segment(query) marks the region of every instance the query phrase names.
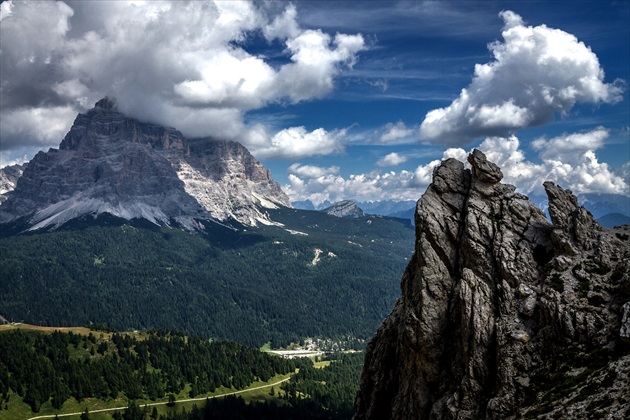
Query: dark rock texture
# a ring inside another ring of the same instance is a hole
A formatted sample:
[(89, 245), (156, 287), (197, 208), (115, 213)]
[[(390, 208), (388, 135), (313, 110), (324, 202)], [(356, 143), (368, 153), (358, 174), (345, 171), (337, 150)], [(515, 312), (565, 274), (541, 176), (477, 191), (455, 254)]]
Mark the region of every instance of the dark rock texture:
[(625, 341), (630, 332), (629, 296), (630, 246), (628, 227), (611, 231), (601, 228), (570, 192), (550, 183), (545, 183), (553, 223), (549, 222), (542, 211), (512, 186), (501, 184), (501, 170), (476, 149), (469, 157), (470, 171), (458, 160), (448, 159), (434, 170), (433, 181), (416, 206), (416, 251), (401, 280), (402, 296), (368, 345), (360, 390), (357, 396), (355, 419), (501, 419), (528, 417), (580, 418), (595, 417), (627, 418), (630, 413), (630, 351)]
[(364, 211), (357, 205), (355, 201), (351, 200), (344, 200), (335, 203), (328, 207), (323, 210), (322, 211), (330, 215), (337, 217), (352, 218), (356, 218), (365, 216)]
[(268, 222), (264, 207), (289, 206), (288, 198), (271, 176), (270, 172), (239, 143), (206, 139), (187, 139), (178, 130), (131, 119), (118, 112), (114, 101), (104, 98), (85, 114), (78, 115), (71, 129), (61, 143), (59, 148), (39, 153), (33, 158), (0, 208), (0, 222), (7, 222), (27, 215), (34, 229), (59, 226), (69, 220), (87, 214), (109, 213), (126, 219), (143, 218), (155, 223), (166, 224), (175, 221), (192, 229), (198, 219), (228, 220), (233, 219), (248, 225), (254, 225), (258, 222)]

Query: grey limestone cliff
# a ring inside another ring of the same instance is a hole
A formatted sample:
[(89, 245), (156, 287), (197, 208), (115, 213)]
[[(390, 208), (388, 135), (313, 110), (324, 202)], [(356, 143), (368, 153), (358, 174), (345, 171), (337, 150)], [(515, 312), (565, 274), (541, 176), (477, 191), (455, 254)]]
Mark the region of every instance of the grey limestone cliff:
[(543, 212), (511, 186), (500, 183), (502, 172), (477, 149), (469, 156), (470, 170), (457, 160), (448, 159), (434, 170), (433, 181), (416, 206), (416, 251), (401, 280), (402, 296), (368, 345), (354, 419), (499, 419), (522, 418), (630, 418), (630, 348), (626, 342), (630, 336), (630, 255), (629, 226), (608, 231), (599, 226), (570, 192), (549, 182), (544, 184), (549, 200), (551, 224)]
[(350, 218), (356, 218), (365, 216), (364, 211), (359, 207), (355, 201), (351, 200), (344, 200), (335, 203), (328, 207), (323, 210), (322, 211), (329, 215), (337, 217)]
[(168, 224), (174, 221), (192, 229), (197, 220), (209, 219), (221, 221), (232, 219), (248, 225), (259, 223), (270, 223), (264, 208), (289, 205), (288, 198), (271, 176), (270, 172), (241, 145), (231, 141), (214, 141), (210, 139), (187, 139), (178, 130), (131, 119), (117, 111), (115, 102), (106, 98), (100, 101), (87, 113), (78, 115), (72, 127), (57, 149), (38, 153), (31, 161), (0, 208), (0, 223), (27, 216), (33, 229), (58, 226), (69, 220), (83, 215), (107, 213), (127, 219), (144, 218), (157, 224)]
[(17, 181), (21, 176), (27, 164), (16, 164), (0, 168), (0, 205), (5, 201), (9, 192), (13, 191), (16, 185)]

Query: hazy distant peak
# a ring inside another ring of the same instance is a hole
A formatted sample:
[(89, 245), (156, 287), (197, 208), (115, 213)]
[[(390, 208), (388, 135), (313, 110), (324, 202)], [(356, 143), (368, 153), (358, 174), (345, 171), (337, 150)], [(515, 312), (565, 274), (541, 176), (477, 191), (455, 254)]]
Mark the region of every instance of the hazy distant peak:
[(355, 201), (351, 200), (343, 200), (333, 204), (329, 207), (323, 210), (324, 212), (328, 214), (336, 217), (353, 218), (363, 217), (365, 214), (363, 210), (357, 205)]

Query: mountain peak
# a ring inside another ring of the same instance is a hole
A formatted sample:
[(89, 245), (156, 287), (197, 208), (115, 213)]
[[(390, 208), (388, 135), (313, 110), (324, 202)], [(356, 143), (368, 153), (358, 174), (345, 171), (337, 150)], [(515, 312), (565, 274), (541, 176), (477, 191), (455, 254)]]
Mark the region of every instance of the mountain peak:
[(0, 208), (0, 224), (27, 216), (33, 229), (58, 226), (81, 215), (107, 213), (127, 219), (143, 218), (157, 224), (169, 224), (174, 221), (190, 229), (194, 228), (197, 218), (224, 221), (231, 219), (246, 225), (269, 222), (265, 207), (289, 206), (289, 199), (265, 167), (237, 142), (214, 140), (210, 138), (188, 140), (178, 130), (132, 119), (117, 111), (115, 99), (105, 98), (96, 103), (95, 108), (77, 116), (72, 127), (57, 149), (38, 153), (22, 173), (19, 181)]
[(356, 401), (356, 419), (416, 418), (469, 419), (497, 419), (535, 416), (545, 412), (549, 418), (582, 418), (584, 407), (598, 407), (594, 417), (626, 418), (628, 413), (623, 403), (630, 371), (630, 242), (630, 226), (606, 230), (599, 226), (571, 193), (552, 183), (545, 183), (552, 222), (526, 196), (516, 193), (514, 186), (501, 184), (501, 169), (477, 150), (468, 157), (472, 170), (453, 158), (445, 160), (435, 169), (432, 182), (418, 203), (416, 214), (416, 250), (401, 280), (402, 296), (368, 345), (360, 389)]
[(115, 98), (104, 97), (95, 104), (95, 108), (99, 108), (106, 111), (117, 111), (117, 102)]
[(365, 216), (364, 211), (357, 205), (355, 201), (351, 200), (343, 200), (333, 204), (322, 211), (328, 214), (336, 217), (351, 218), (356, 218)]
[(468, 157), (468, 161), (472, 166), (473, 177), (480, 181), (490, 183), (499, 183), (503, 177), (503, 175), (499, 167), (492, 162), (488, 162), (486, 155), (478, 149), (474, 149)]

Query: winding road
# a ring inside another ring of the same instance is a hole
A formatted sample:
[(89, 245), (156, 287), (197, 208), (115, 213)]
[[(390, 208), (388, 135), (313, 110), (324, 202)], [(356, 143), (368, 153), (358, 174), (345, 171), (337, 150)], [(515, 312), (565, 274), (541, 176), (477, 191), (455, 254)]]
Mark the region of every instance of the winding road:
[[(208, 399), (220, 398), (226, 396), (235, 395), (260, 389), (269, 388), (278, 385), (291, 379), (293, 375), (274, 383), (263, 385), (218, 395), (195, 398), (184, 399), (182, 400), (177, 400), (176, 403), (181, 403), (198, 401), (202, 401)], [(74, 413), (58, 414), (37, 416), (29, 418), (28, 420), (45, 419), (47, 418), (79, 416), (84, 412), (76, 412)], [(101, 409), (90, 411), (89, 414), (104, 412), (122, 410), (128, 408), (126, 407), (121, 407)], [(168, 402), (155, 402), (157, 403), (138, 404), (142, 409), (145, 405), (148, 407), (168, 404)]]

